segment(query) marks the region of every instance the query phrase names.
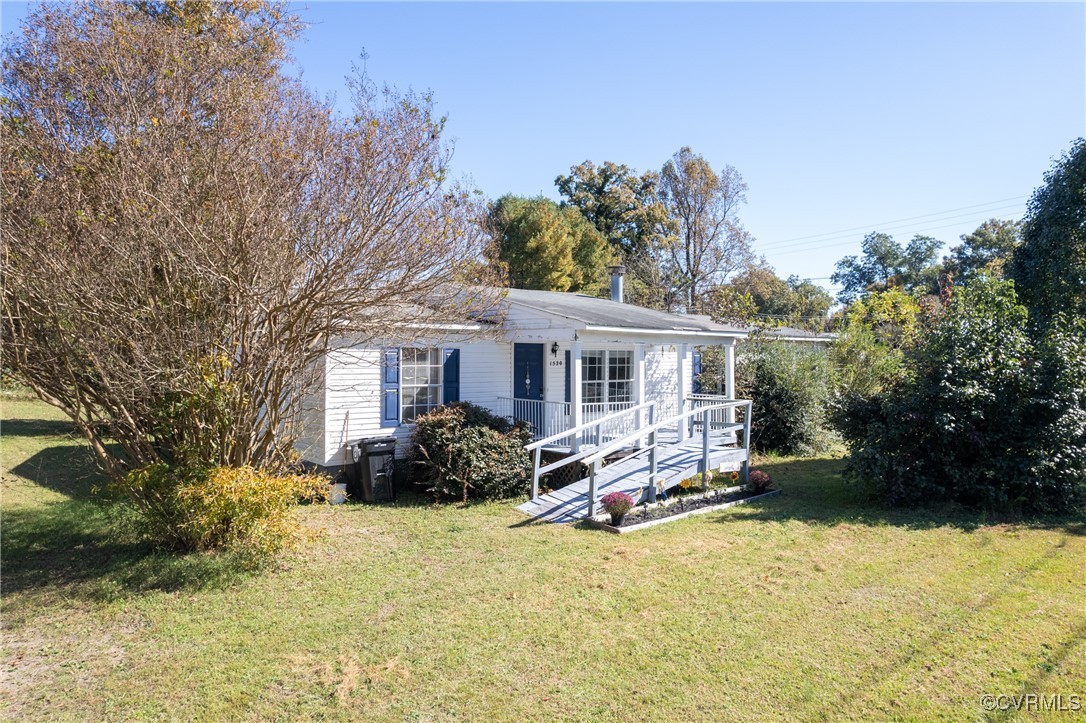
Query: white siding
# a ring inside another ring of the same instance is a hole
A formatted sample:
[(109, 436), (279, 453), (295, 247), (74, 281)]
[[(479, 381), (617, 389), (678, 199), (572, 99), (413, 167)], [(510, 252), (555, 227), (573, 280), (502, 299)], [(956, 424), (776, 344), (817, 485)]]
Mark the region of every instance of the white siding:
[(347, 444), (354, 443), (363, 438), (392, 435), (398, 430), (394, 427), (381, 427), (381, 353), (379, 348), (356, 348), (331, 351), (327, 357), (326, 380), (326, 405), (324, 419), (324, 433), (325, 445), (323, 457), (318, 463), (325, 466), (339, 465), (345, 462), (344, 451)]
[(503, 342), (489, 341), (480, 341), (457, 346), (460, 350), (460, 399), (494, 409), (498, 397), (510, 397), (512, 393), (512, 344)]
[[(658, 401), (658, 413), (664, 416), (676, 414), (678, 409), (677, 374), (677, 344), (645, 343), (645, 401)], [(565, 401), (565, 352), (573, 347), (569, 342), (560, 342), (557, 358), (551, 354), (550, 343), (545, 344), (545, 400), (556, 402)], [(604, 342), (589, 339), (582, 341), (582, 350), (603, 349), (624, 349), (636, 352), (636, 343)], [(684, 369), (684, 397), (692, 393), (692, 360), (693, 344), (688, 346)]]
[[(656, 400), (658, 404), (657, 413), (659, 418), (670, 416), (678, 413), (678, 344), (646, 344), (646, 401)], [(684, 397), (689, 396), (692, 389), (692, 346), (688, 346), (687, 354), (684, 363)]]
[[(354, 347), (330, 352), (325, 363), (323, 393), (309, 401), (297, 448), (306, 460), (326, 467), (343, 465), (345, 445), (370, 437), (395, 435), (401, 443), (399, 453), (404, 453), (413, 425), (381, 426), (381, 353), (379, 348)], [(447, 341), (439, 346), (460, 349), (460, 399), (498, 410), (498, 397), (513, 397), (512, 342), (473, 339), (469, 341)], [(645, 343), (645, 399), (658, 401), (658, 419), (678, 412), (677, 367), (677, 343)], [(558, 334), (536, 334), (544, 349), (545, 400), (561, 403), (565, 398), (565, 353), (573, 345)], [(610, 339), (582, 339), (582, 349), (635, 349), (640, 340)], [(689, 344), (684, 367), (684, 397), (692, 390), (692, 353), (694, 344)], [(557, 357), (550, 352), (553, 341), (560, 343)]]
[(305, 461), (318, 462), (324, 458), (325, 437), (324, 433), (325, 389), (324, 365), (323, 361), (313, 370), (316, 377), (312, 392), (304, 397), (297, 421), (297, 436), (293, 448)]
[[(328, 355), (325, 373), (323, 414), (313, 414), (308, 422), (317, 428), (306, 431), (307, 445), (299, 450), (307, 460), (323, 466), (337, 466), (345, 463), (345, 445), (357, 443), (361, 439), (382, 436), (396, 436), (401, 444), (397, 452), (402, 455), (414, 425), (383, 426), (381, 419), (381, 349), (356, 347), (337, 350)], [(499, 396), (510, 396), (512, 346), (506, 343), (487, 340), (464, 343), (446, 343), (442, 347), (460, 349), (460, 399), (493, 408)]]
[(551, 351), (552, 342), (544, 344), (544, 400), (550, 402), (566, 402), (565, 390), (566, 370), (565, 364), (566, 352), (572, 350), (572, 344), (568, 342), (564, 343), (560, 342), (557, 356), (553, 355)]

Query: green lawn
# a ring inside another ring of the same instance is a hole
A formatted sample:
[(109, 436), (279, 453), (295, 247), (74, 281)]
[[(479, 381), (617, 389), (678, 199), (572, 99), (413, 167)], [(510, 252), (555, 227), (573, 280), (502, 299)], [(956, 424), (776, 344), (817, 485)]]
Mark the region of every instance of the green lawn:
[(56, 413), (36, 402), (7, 398), (3, 400), (3, 667), (0, 714), (4, 719), (365, 719), (370, 720), (527, 719), (633, 720), (892, 719), (1017, 719), (1016, 715), (985, 713), (980, 696), (1030, 693), (1086, 696), (1086, 527), (1080, 519), (1037, 525), (987, 524), (983, 519), (887, 512), (857, 501), (840, 477), (838, 460), (765, 460), (784, 492), (780, 497), (626, 535), (526, 522), (509, 504), (435, 508), (426, 504), (305, 509), (306, 522), (327, 531), (319, 543), (272, 571), (244, 574), (216, 556), (168, 557), (108, 538), (108, 512), (91, 501), (97, 478), (86, 450)]

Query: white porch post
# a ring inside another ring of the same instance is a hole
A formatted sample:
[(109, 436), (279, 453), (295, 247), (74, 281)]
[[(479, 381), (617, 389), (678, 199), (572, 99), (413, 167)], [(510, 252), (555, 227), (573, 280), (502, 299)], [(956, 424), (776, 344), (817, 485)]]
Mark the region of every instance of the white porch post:
[[(649, 401), (646, 399), (645, 372), (646, 367), (645, 356), (645, 343), (638, 343), (635, 345), (634, 362), (634, 387), (633, 392), (635, 405), (639, 405)], [(643, 410), (638, 413), (637, 423), (639, 428), (644, 426), (644, 421), (646, 417), (646, 410)]]
[[(723, 347), (725, 358), (725, 377), (724, 382), (725, 390), (725, 397), (730, 400), (736, 399), (735, 384), (735, 367), (736, 363), (735, 348), (736, 340), (730, 339)], [(725, 422), (730, 423), (735, 423), (735, 408), (728, 408), (726, 412)]]
[[(682, 414), (685, 410), (685, 396), (687, 383), (685, 369), (685, 364), (687, 356), (687, 343), (677, 344), (677, 414)], [(686, 439), (688, 426), (686, 420), (681, 420), (677, 425), (678, 442)]]
[[(582, 387), (582, 348), (580, 340), (574, 339), (570, 357), (570, 400), (571, 408), (570, 413), (571, 425), (574, 429), (583, 423)], [(579, 435), (575, 435), (571, 443), (571, 451), (575, 453), (579, 451)]]

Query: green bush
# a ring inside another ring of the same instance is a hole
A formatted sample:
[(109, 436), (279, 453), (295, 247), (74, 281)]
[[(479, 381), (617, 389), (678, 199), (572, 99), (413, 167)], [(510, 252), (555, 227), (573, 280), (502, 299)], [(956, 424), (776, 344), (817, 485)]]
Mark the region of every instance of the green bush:
[(881, 391), (885, 386), (895, 383), (903, 374), (904, 352), (880, 341), (875, 331), (863, 325), (857, 324), (844, 328), (830, 346), (829, 352), (834, 371), (833, 388), (835, 396), (855, 396), (868, 397)]
[(849, 473), (890, 504), (911, 505), (949, 501), (976, 508), (1016, 512), (1065, 512), (1080, 506), (1086, 493), (1086, 371), (1083, 360), (1086, 355), (1082, 320), (1065, 324), (1066, 330), (1035, 342), (1027, 332), (1027, 313), (1017, 300), (1012, 283), (980, 278), (958, 292), (945, 315), (938, 319), (924, 341), (908, 352), (905, 361), (911, 372), (895, 385), (869, 397), (857, 395), (841, 399), (831, 417), (850, 448)]
[(532, 440), (528, 429), (496, 415), (481, 407), (465, 402), (458, 402), (437, 408), (418, 418), (412, 438), (412, 456), (420, 479), (428, 485), (428, 489), (438, 500), (501, 499), (526, 494), (531, 477), (531, 460), (524, 447)]
[(114, 487), (138, 511), (132, 518), (141, 536), (155, 543), (182, 550), (223, 550), (232, 552), (253, 563), (265, 561), (304, 539), (305, 533), (293, 514), (299, 501), (319, 501), (326, 497), (329, 480), (318, 475), (277, 475), (246, 467), (235, 468), (185, 469), (172, 468), (164, 464), (155, 464), (133, 471)]
[(834, 396), (855, 396), (868, 397), (897, 382), (905, 372), (904, 363), (905, 350), (914, 345), (922, 330), (925, 319), (920, 302), (899, 289), (893, 288), (884, 291), (871, 293), (853, 303), (844, 314), (842, 329), (829, 349), (834, 371)]
[(832, 375), (831, 361), (824, 349), (787, 342), (770, 340), (753, 340), (739, 347), (736, 380), (738, 397), (753, 400), (751, 434), (751, 445), (760, 450), (776, 451), (784, 454), (809, 455), (825, 451), (833, 443), (833, 434), (827, 427), (825, 409), (830, 394)]

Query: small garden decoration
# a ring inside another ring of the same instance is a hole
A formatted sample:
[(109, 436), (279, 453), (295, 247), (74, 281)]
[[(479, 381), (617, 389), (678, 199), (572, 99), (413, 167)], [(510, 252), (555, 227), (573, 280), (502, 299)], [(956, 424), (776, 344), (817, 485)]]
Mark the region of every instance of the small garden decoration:
[(634, 502), (631, 496), (623, 492), (613, 492), (606, 495), (602, 498), (601, 503), (605, 511), (610, 514), (612, 525), (616, 526), (621, 525), (626, 514), (634, 506)]

